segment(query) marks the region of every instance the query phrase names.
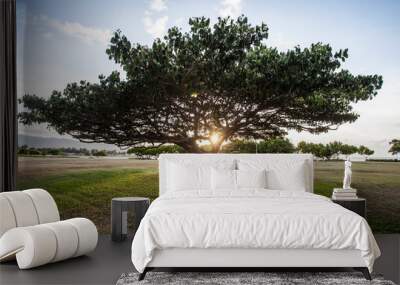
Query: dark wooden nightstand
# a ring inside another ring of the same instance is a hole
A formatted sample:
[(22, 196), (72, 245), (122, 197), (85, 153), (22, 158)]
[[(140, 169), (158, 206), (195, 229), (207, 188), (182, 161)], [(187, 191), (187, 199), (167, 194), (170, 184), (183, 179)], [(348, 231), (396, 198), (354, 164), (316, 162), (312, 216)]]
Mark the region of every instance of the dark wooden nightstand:
[(366, 218), (366, 199), (362, 198), (359, 198), (355, 199), (346, 199), (348, 200), (342, 199), (338, 200), (336, 199), (332, 199), (333, 202), (338, 204), (345, 208), (354, 212), (358, 214), (364, 218)]

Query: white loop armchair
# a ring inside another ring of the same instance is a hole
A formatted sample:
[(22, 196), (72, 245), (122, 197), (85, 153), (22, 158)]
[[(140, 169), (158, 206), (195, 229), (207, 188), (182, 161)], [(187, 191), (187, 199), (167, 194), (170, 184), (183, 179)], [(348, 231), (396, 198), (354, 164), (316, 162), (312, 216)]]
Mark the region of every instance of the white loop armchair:
[(56, 203), (50, 194), (46, 191), (42, 189), (29, 189), (31, 190), (8, 192), (0, 193), (0, 262), (10, 260), (16, 258), (18, 265), (20, 269), (26, 269), (86, 254), (95, 249), (98, 239), (98, 235), (96, 227), (90, 220), (83, 218), (77, 218), (61, 221)]

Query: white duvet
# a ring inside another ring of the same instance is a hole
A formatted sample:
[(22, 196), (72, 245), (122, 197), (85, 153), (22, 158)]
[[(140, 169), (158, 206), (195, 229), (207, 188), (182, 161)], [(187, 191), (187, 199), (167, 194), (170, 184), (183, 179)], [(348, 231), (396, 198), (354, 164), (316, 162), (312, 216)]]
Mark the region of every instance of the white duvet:
[(132, 261), (136, 269), (141, 273), (152, 258), (155, 249), (176, 248), (244, 248), (339, 249), (356, 249), (360, 250), (367, 267), (372, 271), (374, 260), (380, 256), (380, 252), (369, 226), (364, 218), (332, 202), (328, 198), (305, 192), (249, 189), (231, 192), (220, 192), (216, 198), (215, 194), (201, 193), (194, 191), (173, 192), (169, 194), (165, 194), (154, 201), (141, 222), (132, 244)]

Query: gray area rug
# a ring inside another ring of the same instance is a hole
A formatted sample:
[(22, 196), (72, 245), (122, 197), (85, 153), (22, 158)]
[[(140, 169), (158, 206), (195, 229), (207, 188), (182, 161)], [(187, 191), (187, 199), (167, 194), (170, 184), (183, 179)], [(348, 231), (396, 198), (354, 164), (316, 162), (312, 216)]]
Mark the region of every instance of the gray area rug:
[(215, 285), (248, 284), (287, 285), (307, 284), (348, 285), (352, 284), (395, 285), (392, 281), (385, 280), (380, 276), (373, 275), (373, 281), (366, 280), (361, 273), (355, 272), (321, 272), (317, 273), (305, 272), (281, 272), (277, 273), (271, 272), (185, 272), (148, 272), (144, 280), (138, 282), (138, 273), (134, 273), (122, 274), (117, 283), (117, 285), (155, 284), (159, 285), (168, 284), (176, 285), (191, 284), (211, 284)]

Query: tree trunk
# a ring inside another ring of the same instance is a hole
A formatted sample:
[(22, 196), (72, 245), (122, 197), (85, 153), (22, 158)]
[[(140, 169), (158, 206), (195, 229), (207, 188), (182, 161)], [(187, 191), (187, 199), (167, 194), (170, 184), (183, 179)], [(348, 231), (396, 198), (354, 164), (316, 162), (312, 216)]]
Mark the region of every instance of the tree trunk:
[(180, 146), (185, 149), (186, 152), (191, 153), (202, 153), (204, 152), (198, 145), (195, 141), (190, 141), (188, 142), (180, 143), (176, 143)]
[(211, 152), (214, 153), (219, 153), (221, 150), (222, 145), (228, 138), (229, 140), (229, 138), (231, 134), (231, 132), (228, 132), (230, 133), (223, 135), (225, 136), (221, 136), (219, 140), (214, 144), (212, 144), (212, 148)]
[(222, 145), (222, 140), (221, 143), (219, 143), (212, 145), (212, 153), (219, 153), (220, 150)]
[[(201, 148), (199, 146), (195, 141), (187, 141), (185, 142), (175, 143), (185, 149), (186, 152), (191, 153), (203, 153), (207, 152), (205, 151)], [(222, 144), (224, 140), (221, 140), (221, 142), (214, 144), (211, 149), (211, 153), (216, 153), (220, 152)]]

